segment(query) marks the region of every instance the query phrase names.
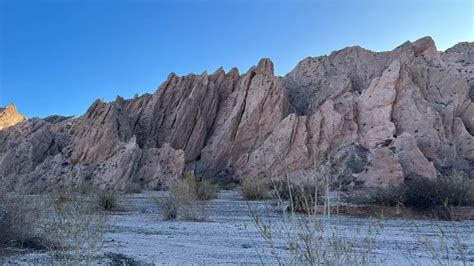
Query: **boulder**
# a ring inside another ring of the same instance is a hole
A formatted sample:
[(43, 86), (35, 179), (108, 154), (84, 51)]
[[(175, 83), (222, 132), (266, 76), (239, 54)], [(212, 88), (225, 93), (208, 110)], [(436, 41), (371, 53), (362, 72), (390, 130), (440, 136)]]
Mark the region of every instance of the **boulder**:
[(398, 136), (395, 140), (390, 146), (393, 148), (395, 153), (398, 157), (403, 170), (404, 176), (419, 176), (431, 179), (437, 178), (437, 172), (434, 164), (427, 159), (417, 146), (416, 141), (410, 133), (405, 132)]

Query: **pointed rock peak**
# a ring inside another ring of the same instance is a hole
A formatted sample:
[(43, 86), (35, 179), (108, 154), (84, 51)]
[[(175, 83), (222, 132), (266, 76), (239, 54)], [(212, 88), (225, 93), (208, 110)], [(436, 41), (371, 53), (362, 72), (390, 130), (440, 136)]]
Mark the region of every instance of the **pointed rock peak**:
[(95, 112), (103, 107), (106, 103), (101, 99), (96, 99), (89, 107), (86, 112), (85, 116), (88, 118), (92, 117)]
[(122, 96), (118, 95), (117, 94), (116, 99), (115, 101), (120, 102), (124, 102), (125, 100)]
[(274, 66), (273, 62), (269, 59), (268, 58), (264, 58), (260, 60), (258, 64), (254, 69), (255, 72), (258, 73), (269, 75), (274, 75)]
[(215, 80), (225, 76), (225, 72), (222, 66), (217, 69), (211, 74), (207, 77), (211, 80)]
[(215, 75), (221, 72), (224, 72), (225, 74), (225, 72), (222, 66), (218, 68), (212, 75)]
[(179, 78), (174, 72), (170, 72), (172, 73), (169, 73), (167, 78), (165, 82), (164, 82), (159, 86), (155, 92), (155, 94), (162, 89), (166, 89), (170, 84), (172, 84), (175, 79), (179, 79)]
[(413, 52), (414, 56), (426, 55), (427, 56), (432, 57), (437, 55), (438, 53), (434, 40), (429, 36), (425, 36), (413, 42), (407, 41), (402, 44), (395, 49), (396, 50)]
[(169, 73), (169, 74), (165, 83), (170, 82), (168, 81), (174, 80), (172, 79), (179, 77), (173, 72)]
[(117, 94), (114, 104), (115, 107), (123, 107), (121, 106), (125, 105), (126, 101), (122, 96), (118, 95)]
[(14, 125), (23, 121), (27, 120), (26, 116), (23, 115), (19, 113), (17, 108), (14, 104), (10, 104), (6, 106), (4, 107), (6, 108), (0, 108), (0, 130)]
[(417, 56), (421, 54), (433, 54), (437, 52), (437, 49), (434, 41), (430, 36), (426, 36), (426, 37), (421, 38), (416, 41), (412, 43), (415, 56)]
[(106, 104), (105, 100), (102, 98), (98, 99), (96, 99), (92, 104), (91, 106), (100, 105)]
[[(19, 113), (17, 108), (15, 104), (9, 104), (4, 107), (6, 108), (0, 108), (0, 116), (5, 115), (19, 115), (24, 116)], [(26, 120), (26, 117), (25, 118)]]
[(18, 113), (18, 111), (16, 105), (12, 104), (9, 104), (4, 107), (6, 108), (1, 108), (0, 106), (0, 112), (5, 113)]
[(233, 67), (228, 73), (228, 75), (232, 76), (237, 75), (239, 75), (239, 69), (235, 67)]

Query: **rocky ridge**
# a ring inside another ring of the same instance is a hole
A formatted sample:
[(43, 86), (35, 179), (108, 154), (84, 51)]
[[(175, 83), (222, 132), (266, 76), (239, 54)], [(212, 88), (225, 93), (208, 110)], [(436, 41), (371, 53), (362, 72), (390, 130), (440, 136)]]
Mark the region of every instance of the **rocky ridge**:
[(474, 44), (461, 43), (443, 52), (438, 52), (434, 42), (429, 36), (413, 42), (407, 42), (389, 52), (374, 52), (358, 47), (349, 47), (325, 56), (305, 58), (285, 77), (275, 76), (273, 63), (268, 59), (263, 59), (244, 74), (233, 68), (227, 74), (221, 68), (212, 74), (190, 75), (179, 77), (172, 73), (154, 94), (147, 94), (127, 100), (120, 97), (109, 103), (98, 100), (80, 117), (52, 117), (44, 119), (34, 118), (0, 131), (0, 177), (40, 190), (91, 182), (104, 188), (125, 190), (129, 184), (136, 183), (147, 189), (156, 188), (181, 175), (185, 169), (194, 171), (196, 175), (214, 179), (273, 178), (288, 176), (297, 182), (322, 173), (323, 169), (332, 169), (330, 175), (339, 177), (346, 184), (370, 187), (384, 187), (401, 185), (406, 178), (426, 177), (431, 178), (454, 171), (463, 171), (473, 177), (474, 153), (474, 73)]

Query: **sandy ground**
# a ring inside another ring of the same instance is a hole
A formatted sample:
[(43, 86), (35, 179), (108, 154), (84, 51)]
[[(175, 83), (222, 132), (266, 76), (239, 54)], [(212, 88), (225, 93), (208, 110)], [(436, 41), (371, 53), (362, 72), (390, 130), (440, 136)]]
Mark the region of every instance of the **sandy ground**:
[[(269, 244), (263, 240), (254, 224), (249, 209), (266, 221), (271, 220), (275, 251), (280, 255), (284, 264), (290, 264), (294, 262), (288, 250), (286, 242), (288, 233), (287, 224), (279, 208), (269, 202), (254, 202), (248, 203), (242, 200), (239, 191), (221, 191), (219, 199), (209, 202), (210, 217), (208, 221), (200, 222), (184, 221), (179, 219), (174, 221), (165, 221), (153, 197), (161, 197), (164, 192), (149, 192), (127, 195), (121, 201), (124, 211), (109, 214), (112, 225), (106, 235), (106, 243), (95, 264), (110, 264), (110, 260), (106, 259), (102, 254), (111, 253), (120, 254), (132, 259), (139, 264), (238, 264), (242, 265), (255, 264), (277, 264)], [(462, 237), (469, 263), (474, 264), (474, 221), (467, 221), (451, 223), (441, 221), (396, 219), (375, 220), (364, 218), (355, 218), (340, 216), (332, 216), (323, 220), (329, 234), (334, 230), (357, 245), (363, 245), (368, 228), (378, 228), (375, 237), (375, 264), (396, 265), (433, 263), (414, 235), (419, 234), (424, 239), (439, 239), (440, 227), (448, 234), (455, 235)], [(7, 258), (0, 259), (0, 264), (27, 265), (48, 263), (50, 257), (44, 253), (30, 253)], [(460, 263), (456, 254), (450, 259), (455, 264)], [(375, 222), (380, 226), (369, 226)], [(445, 253), (444, 249), (436, 254)], [(301, 217), (296, 220), (306, 219)]]

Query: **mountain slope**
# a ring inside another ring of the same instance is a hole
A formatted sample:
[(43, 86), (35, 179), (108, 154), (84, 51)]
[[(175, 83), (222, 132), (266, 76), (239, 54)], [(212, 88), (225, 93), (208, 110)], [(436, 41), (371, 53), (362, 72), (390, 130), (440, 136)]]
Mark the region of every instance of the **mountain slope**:
[(390, 52), (377, 53), (358, 47), (345, 48), (325, 56), (304, 59), (285, 77), (274, 76), (273, 62), (264, 58), (254, 67), (241, 75), (236, 68), (226, 73), (221, 68), (212, 74), (190, 75), (182, 77), (171, 74), (155, 93), (126, 100), (119, 97), (111, 103), (95, 101), (83, 116), (75, 118), (33, 119), (0, 131), (0, 178), (14, 179), (21, 184), (28, 184), (37, 189), (47, 189), (90, 181), (104, 188), (124, 189), (132, 182), (148, 188), (153, 188), (181, 174), (186, 168), (201, 176), (216, 178), (263, 178), (288, 176), (297, 182), (332, 169), (329, 174), (340, 177), (345, 183), (373, 187), (397, 185), (403, 184), (405, 178), (420, 176), (431, 178), (457, 169), (472, 175), (474, 158), (474, 125), (473, 82), (474, 44), (461, 43), (444, 52), (438, 52), (432, 38), (426, 37), (414, 42), (407, 42)]

